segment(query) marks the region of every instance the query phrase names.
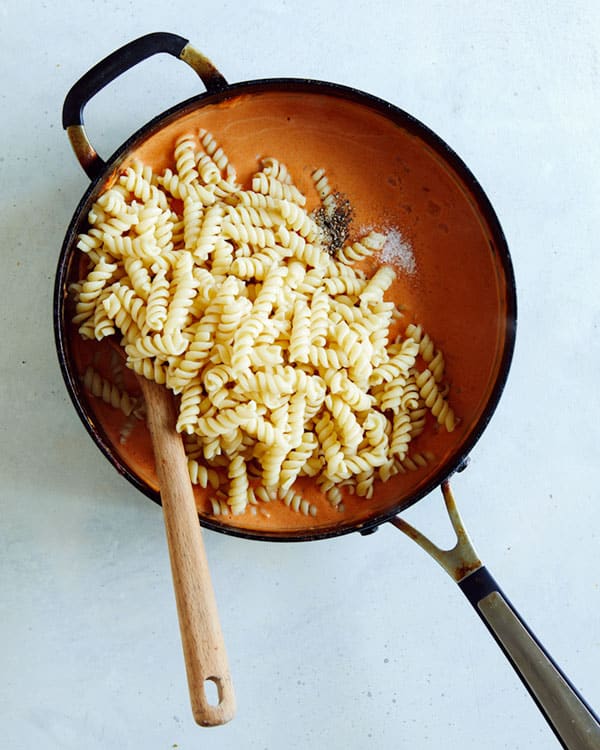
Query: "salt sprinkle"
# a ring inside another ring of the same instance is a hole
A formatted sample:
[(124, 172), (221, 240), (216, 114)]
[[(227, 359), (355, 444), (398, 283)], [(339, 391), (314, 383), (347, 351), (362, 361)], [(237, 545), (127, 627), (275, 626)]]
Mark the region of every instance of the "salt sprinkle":
[(416, 272), (416, 263), (412, 247), (409, 242), (404, 239), (401, 233), (397, 228), (392, 228), (386, 235), (386, 240), (381, 253), (380, 258), (381, 262), (388, 263), (399, 266), (405, 272), (412, 275)]

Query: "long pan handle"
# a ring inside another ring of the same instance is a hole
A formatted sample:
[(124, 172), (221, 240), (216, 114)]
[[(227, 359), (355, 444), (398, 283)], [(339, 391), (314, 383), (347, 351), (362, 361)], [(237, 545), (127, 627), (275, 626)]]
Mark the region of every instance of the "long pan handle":
[(391, 522), (430, 554), (457, 583), (505, 654), (544, 716), (562, 746), (568, 750), (598, 750), (600, 746), (600, 722), (595, 714), (535, 636), (502, 591), (493, 577), (480, 561), (461, 519), (448, 482), (442, 486), (447, 511), (457, 537), (456, 546), (449, 550), (441, 550), (424, 535), (401, 518), (395, 518)]
[(473, 606), (505, 654), (550, 725), (563, 747), (573, 750), (597, 750), (600, 746), (600, 724), (593, 711), (535, 636), (502, 591), (487, 569), (483, 567), (459, 582), (459, 586)]

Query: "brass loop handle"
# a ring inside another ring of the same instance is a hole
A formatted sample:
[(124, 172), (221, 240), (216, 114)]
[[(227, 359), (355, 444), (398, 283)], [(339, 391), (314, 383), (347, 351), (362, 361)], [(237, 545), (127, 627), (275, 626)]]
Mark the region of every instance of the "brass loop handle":
[(140, 62), (158, 53), (166, 53), (180, 59), (191, 67), (202, 80), (208, 93), (216, 93), (229, 87), (227, 81), (209, 59), (191, 45), (187, 39), (174, 34), (163, 32), (157, 32), (143, 36), (128, 43), (110, 54), (85, 73), (70, 89), (64, 101), (62, 117), (63, 127), (66, 131), (77, 159), (88, 176), (93, 179), (101, 173), (105, 166), (105, 162), (98, 154), (89, 140), (84, 127), (83, 110), (90, 99), (109, 83), (126, 71)]

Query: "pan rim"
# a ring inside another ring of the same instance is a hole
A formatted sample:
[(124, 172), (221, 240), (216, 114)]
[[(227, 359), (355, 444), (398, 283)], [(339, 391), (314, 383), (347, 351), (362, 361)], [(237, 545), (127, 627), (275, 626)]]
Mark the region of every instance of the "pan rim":
[(149, 499), (160, 505), (160, 495), (136, 475), (117, 454), (101, 427), (84, 406), (83, 392), (69, 352), (68, 322), (65, 317), (66, 279), (69, 257), (73, 250), (73, 235), (85, 210), (96, 191), (136, 145), (157, 130), (196, 108), (223, 102), (241, 95), (263, 93), (267, 91), (319, 94), (348, 100), (381, 114), (420, 138), (459, 176), (486, 222), (494, 241), (493, 251), (497, 254), (506, 286), (506, 316), (503, 345), (496, 377), (483, 410), (456, 452), (452, 452), (419, 490), (358, 522), (340, 520), (333, 525), (286, 530), (254, 530), (225, 524), (208, 516), (198, 516), (203, 527), (231, 536), (258, 541), (293, 542), (324, 540), (356, 532), (367, 534), (427, 496), (450, 476), (464, 467), (469, 455), (487, 427), (498, 405), (508, 378), (516, 341), (517, 303), (515, 275), (508, 244), (496, 212), (481, 185), (464, 161), (445, 141), (425, 124), (404, 110), (377, 96), (346, 85), (306, 78), (264, 78), (235, 83), (216, 93), (202, 93), (173, 106), (153, 118), (127, 138), (108, 159), (99, 174), (93, 179), (81, 198), (69, 223), (58, 259), (53, 298), (53, 324), (56, 350), (63, 379), (75, 410), (95, 444), (118, 472)]

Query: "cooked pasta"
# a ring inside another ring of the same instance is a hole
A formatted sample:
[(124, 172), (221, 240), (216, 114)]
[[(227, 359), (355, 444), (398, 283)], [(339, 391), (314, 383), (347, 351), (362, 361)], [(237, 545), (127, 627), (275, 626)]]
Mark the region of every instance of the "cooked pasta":
[[(430, 423), (451, 432), (458, 422), (448, 401), (444, 357), (422, 326), (410, 322), (399, 335), (396, 330), (405, 316), (386, 296), (397, 275), (390, 265), (382, 265), (369, 277), (360, 264), (381, 252), (387, 237), (375, 229), (335, 247), (328, 245), (327, 234), (285, 165), (274, 157), (262, 158), (249, 187), (238, 184), (235, 169), (212, 134), (202, 129), (198, 134), (186, 133), (175, 141), (172, 164), (159, 175), (137, 160), (127, 167), (90, 208), (88, 231), (79, 236), (77, 247), (89, 257), (87, 274), (69, 289), (75, 301), (73, 320), (84, 337), (100, 339), (120, 333), (127, 368), (172, 390), (178, 397), (177, 431), (183, 434), (191, 482), (215, 493), (210, 500), (214, 515), (267, 514), (260, 504), (277, 501), (310, 518), (318, 514), (318, 505), (303, 496), (298, 481), (311, 477), (328, 504), (342, 513), (345, 497), (372, 498), (376, 482), (427, 466), (430, 456), (412, 447)], [(89, 367), (82, 380), (90, 393), (135, 418), (143, 415), (133, 398)], [(312, 172), (313, 187), (323, 207), (333, 210), (334, 194), (324, 169)]]
[(85, 387), (93, 396), (100, 399), (111, 406), (121, 410), (127, 417), (132, 413), (134, 406), (134, 401), (126, 391), (122, 391), (92, 368), (88, 367), (85, 371), (82, 380)]
[(344, 263), (351, 264), (373, 255), (374, 252), (382, 249), (385, 243), (385, 235), (377, 232), (370, 232), (367, 236), (341, 249), (338, 254), (339, 259)]

